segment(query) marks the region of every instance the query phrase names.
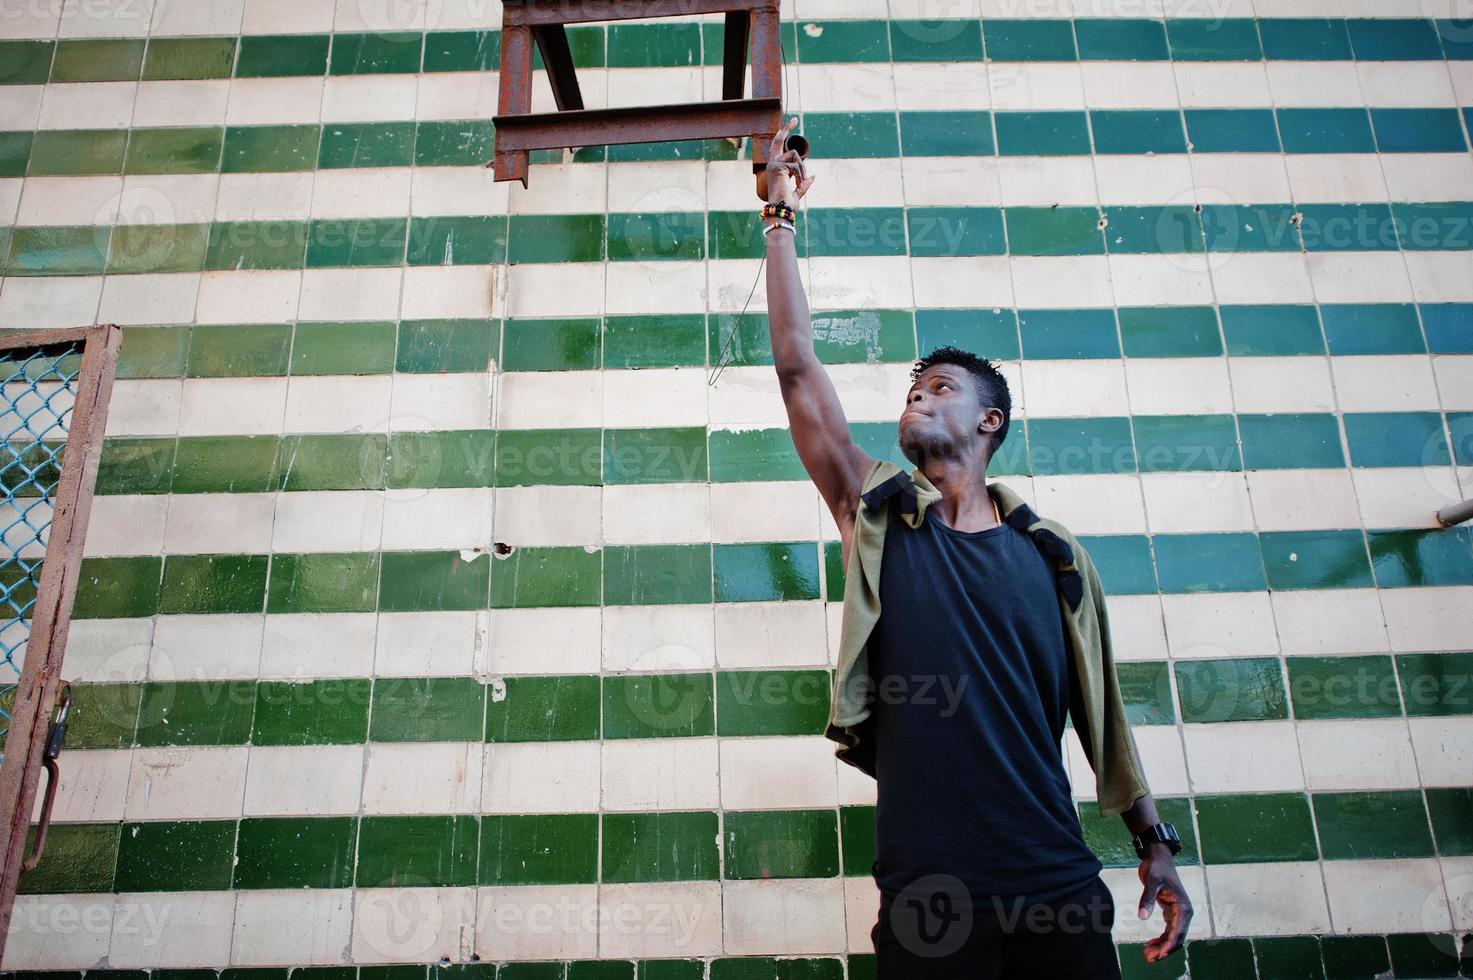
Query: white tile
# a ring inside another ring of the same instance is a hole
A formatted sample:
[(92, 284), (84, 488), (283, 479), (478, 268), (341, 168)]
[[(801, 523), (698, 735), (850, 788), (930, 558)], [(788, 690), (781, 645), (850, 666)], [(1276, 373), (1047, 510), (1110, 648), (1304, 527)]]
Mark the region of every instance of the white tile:
[(350, 941), (352, 918), (352, 889), (272, 889), (238, 891), (230, 964), (241, 966), (265, 966), (339, 963)]
[(465, 373), (439, 374), (393, 374), (389, 429), (394, 432), (411, 431), (481, 430), (490, 427), (492, 418), (490, 373)]
[(1002, 202), (998, 159), (989, 157), (902, 157), (900, 161), (904, 190), (904, 203), (913, 206), (939, 205), (948, 206), (977, 206), (998, 207)]
[(1014, 298), (1008, 258), (999, 257), (957, 257), (915, 258), (910, 261), (916, 306), (957, 307), (977, 306), (986, 307), (1012, 306)]
[[(154, 620), (150, 618), (132, 619), (74, 619), (69, 626), (62, 676), (68, 681), (89, 682), (117, 682), (140, 683), (145, 679)], [(94, 515), (96, 504), (102, 498), (94, 498)]]
[(155, 0), (151, 29), (151, 33), (156, 36), (213, 35), (233, 35), (241, 32), (244, 0), (193, 0), (189, 4)]
[(601, 374), (594, 371), (558, 371), (554, 372), (510, 372), (499, 375), (498, 410), (497, 427), (509, 429), (600, 427), (603, 419)]
[(418, 75), (357, 75), (331, 76), (326, 80), (322, 92), (321, 117), (329, 130), (332, 123), (391, 121), (413, 118), (416, 110)]
[(1108, 307), (1116, 301), (1110, 280), (1110, 259), (1105, 256), (1063, 256), (1059, 257), (1015, 257), (1011, 262), (1016, 303), (1019, 308), (1050, 308), (1058, 302), (1058, 283), (1070, 282), (1072, 306), (1081, 308)]
[(1331, 927), (1320, 863), (1310, 862), (1278, 862), (1270, 865), (1234, 864), (1208, 865), (1205, 870), (1206, 884), (1211, 890), (1214, 934), (1220, 936), (1269, 936), (1327, 932)]
[(1162, 255), (1110, 255), (1108, 262), (1117, 304), (1123, 306), (1208, 304), (1213, 300), (1210, 274), (1211, 260), (1208, 256), (1182, 253)]
[[(508, 182), (496, 182), (491, 171), (483, 167), (427, 167), (412, 169), (411, 213), (416, 216), (445, 216), (471, 214), (505, 214), (508, 209)], [(587, 168), (569, 166), (569, 170)]]
[(493, 675), (516, 674), (592, 674), (601, 671), (601, 611), (597, 608), (538, 607), (522, 609), (492, 609), (477, 614), (484, 634), (478, 643), (476, 671)]
[[(254, 679), (257, 675), (261, 655), (264, 617), (259, 614), (201, 614), (158, 616), (153, 634), (149, 665), (149, 681), (211, 681), (231, 678)], [(221, 697), (230, 697), (220, 685), (209, 685), (221, 691)]]
[(1140, 478), (1134, 473), (1122, 474), (1108, 473), (1087, 475), (1038, 476), (1034, 480), (1038, 512), (1063, 523), (1076, 533), (1095, 534), (1138, 534), (1146, 532), (1146, 519)]
[[(940, 63), (896, 63), (892, 65), (894, 86), (894, 102), (900, 111), (939, 110), (985, 110), (991, 106), (992, 96), (985, 72), (981, 70), (957, 70), (957, 65)], [(947, 29), (946, 24), (933, 23), (919, 27)], [(894, 21), (895, 27), (904, 31), (901, 21)], [(815, 100), (816, 104), (827, 106), (822, 100)]]
[(475, 927), (475, 888), (420, 887), (364, 888), (360, 887), (353, 895), (352, 937), (351, 956), (356, 963), (394, 963), (408, 961), (465, 962), (470, 958)]
[(1173, 65), (1177, 92), (1181, 105), (1185, 108), (1245, 107), (1260, 107), (1272, 102), (1267, 74), (1262, 63), (1192, 62), (1177, 62)]
[(354, 814), (358, 812), (363, 778), (365, 746), (361, 745), (324, 745), (320, 746), (251, 746), (245, 789), (243, 816), (317, 816), (335, 814)]
[(1078, 110), (1084, 106), (1084, 85), (1080, 64), (1070, 63), (992, 62), (986, 66), (992, 105), (996, 111), (1025, 110)]
[(1350, 475), (1377, 471), (1341, 469), (1263, 470), (1250, 471), (1245, 474), (1258, 528), (1264, 531), (1347, 528), (1361, 524), (1356, 488)]
[(114, 323), (124, 326), (130, 325), (187, 322), (193, 319), (198, 305), (198, 295), (201, 275), (196, 273), (109, 276), (105, 279), (98, 315), (99, 322)]
[(603, 373), (604, 410), (605, 425), (610, 428), (704, 426), (707, 419), (707, 373), (702, 367), (652, 368), (633, 370), (610, 370)]
[(1356, 61), (1355, 66), (1360, 78), (1362, 99), (1368, 106), (1419, 107), (1449, 107), (1457, 104), (1451, 80), (1444, 64), (1432, 62), (1383, 61)]
[[(706, 483), (655, 484), (641, 483), (623, 485), (611, 483), (603, 491), (603, 540), (607, 544), (705, 543), (711, 540), (709, 491)], [(631, 468), (637, 474), (643, 467), (653, 466), (651, 453), (658, 447), (639, 446), (637, 456), (644, 458), (644, 463), (634, 462)]]
[(37, 329), (53, 327), (82, 326), (94, 324), (104, 281), (100, 277), (44, 277), (24, 278), (10, 277), (0, 281), (0, 329)]
[(1082, 156), (1036, 157), (1005, 157), (997, 158), (996, 168), (1003, 205), (1007, 207), (1023, 206), (1092, 205), (1098, 203), (1099, 195), (1092, 158)]
[(48, 84), (45, 89), (37, 122), (37, 130), (78, 129), (116, 129), (129, 127), (137, 88), (137, 82), (87, 82), (81, 83)]
[(132, 111), (131, 123), (134, 128), (172, 126), (223, 126), (226, 117), (230, 85), (229, 79), (146, 81), (139, 83)]
[[(458, 72), (421, 74), (418, 79), (415, 119), (420, 120), (458, 121), (486, 118), (497, 114), (499, 102), (499, 77), (497, 72)], [(583, 81), (580, 70), (580, 87)], [(533, 176), (528, 183), (536, 180)]]
[(317, 172), (312, 188), (311, 216), (315, 218), (399, 217), (408, 213), (411, 199), (411, 170), (406, 168), (323, 170)]
[(13, 903), (11, 922), (7, 936), (7, 966), (13, 970), (40, 970), (83, 969), (104, 961), (108, 955), (115, 895), (62, 894), (58, 895), (18, 895)]
[(749, 431), (754, 428), (787, 427), (786, 412), (779, 391), (775, 373), (769, 368), (726, 367), (721, 373), (710, 394), (711, 429), (731, 429), (735, 431)]
[(604, 884), (599, 889), (599, 949), (602, 957), (691, 957), (716, 954), (723, 951), (722, 909), (725, 903), (723, 884), (713, 881)]
[(389, 489), (384, 492), (382, 549), (387, 550), (465, 549), (490, 547), (492, 524), (492, 491), (488, 488), (437, 488), (433, 489)]
[[(716, 646), (719, 666), (725, 669), (739, 669), (814, 666), (827, 666), (826, 626), (822, 601), (767, 602), (716, 603), (715, 608)], [(814, 704), (828, 705), (828, 695), (823, 688), (800, 687), (784, 692), (783, 697)]]
[(375, 648), (374, 675), (379, 676), (407, 677), (464, 676), (473, 672), (477, 637), (477, 613), (470, 611), (384, 613), (379, 614)]
[(223, 963), (229, 959), (236, 894), (228, 891), (183, 891), (182, 892), (117, 894), (107, 961), (110, 968), (184, 968), (203, 962)]
[(1436, 859), (1403, 859), (1394, 860), (1341, 860), (1324, 862), (1325, 889), (1328, 895), (1333, 928), (1336, 933), (1355, 932), (1444, 932), (1452, 927), (1440, 869)]
[(1163, 615), (1159, 598), (1155, 595), (1130, 596), (1126, 595), (1106, 596), (1106, 603), (1116, 662), (1135, 660), (1158, 660), (1167, 657), (1167, 646)]
[(177, 379), (152, 379), (116, 382), (114, 386), (105, 431), (108, 436), (145, 435), (167, 435), (176, 432), (180, 410), (181, 384)]
[(474, 931), (476, 955), (483, 960), (577, 959), (592, 958), (598, 949), (597, 929), (583, 927), (597, 922), (599, 886), (594, 884), (571, 885), (498, 886), (477, 888), (477, 927)]
[(483, 769), (481, 742), (428, 742), (424, 743), (373, 743), (369, 745), (363, 792), (363, 812), (370, 814), (456, 814), (474, 812), (479, 807)]
[(287, 382), (285, 378), (214, 378), (210, 379), (187, 379), (183, 381), (178, 428), (180, 435), (233, 434), (274, 434), (281, 431)]
[(855, 257), (816, 257), (809, 260), (809, 299), (814, 309), (854, 309), (903, 307), (912, 302), (910, 274), (910, 260), (902, 256), (859, 256)]
[(128, 820), (182, 820), (237, 819), (241, 814), (248, 748), (242, 746), (211, 747), (138, 748), (134, 750), (133, 764), (129, 777), (125, 815)]
[(632, 315), (688, 312), (693, 306), (698, 308), (705, 303), (707, 283), (705, 262), (699, 261), (649, 260), (644, 261), (611, 262), (606, 264), (605, 312), (610, 315)]
[(435, 3), (427, 4), (425, 26), (426, 30), (442, 30), (472, 28), (498, 28), (502, 22), (502, 13), (500, 0), (441, 0)]
[(1330, 412), (1336, 408), (1334, 387), (1331, 380), (1329, 360), (1322, 357), (1298, 356), (1294, 357), (1233, 357), (1230, 362), (1232, 392), (1236, 410), (1241, 413), (1308, 412)]
[[(481, 810), (485, 813), (557, 813), (597, 811), (599, 807), (601, 745), (597, 741), (582, 742), (516, 743), (489, 743), (484, 747)], [(648, 809), (638, 804), (631, 809)], [(714, 750), (712, 766), (714, 781)]]
[(1280, 640), (1286, 654), (1334, 654), (1382, 651), (1388, 649), (1386, 630), (1376, 592), (1370, 589), (1342, 589), (1321, 591), (1280, 591), (1271, 594)]
[(1363, 522), (1368, 528), (1435, 528), (1440, 527), (1436, 515), (1439, 510), (1463, 498), (1451, 467), (1428, 467), (1421, 468), (1356, 468), (1349, 471), (1353, 478)]
[(226, 114), (227, 126), (258, 125), (316, 124), (320, 119), (324, 79), (319, 77), (296, 78), (237, 78), (232, 80)]
[(302, 271), (252, 271), (235, 271), (207, 272), (201, 276), (196, 321), (200, 323), (285, 322), (296, 318), (302, 278)]
[(1473, 158), (1462, 154), (1435, 153), (1379, 155), (1390, 199), (1396, 201), (1442, 201), (1450, 198), (1466, 199), (1473, 194)]
[[(1149, 784), (1153, 791), (1165, 795), (1184, 795), (1191, 792), (1183, 743), (1176, 727), (1169, 725), (1135, 726), (1133, 734)], [(1087, 783), (1090, 778), (1090, 770), (1086, 763), (1077, 770)], [(1090, 796), (1098, 798), (1093, 787)]]
[(592, 544), (600, 540), (602, 488), (597, 486), (532, 486), (497, 487), (494, 492), (495, 525), (498, 539), (520, 546), (559, 546)]
[(1173, 657), (1183, 659), (1209, 659), (1273, 655), (1279, 649), (1269, 597), (1265, 592), (1245, 593), (1169, 594), (1161, 597), (1167, 640)]
[(1201, 414), (1230, 413), (1234, 410), (1226, 358), (1204, 357), (1200, 358), (1130, 358), (1125, 361), (1126, 378), (1129, 388), (1131, 410), (1136, 414)]
[(1140, 479), (1152, 533), (1208, 531), (1250, 531), (1255, 529), (1254, 509), (1250, 501), (1248, 485), (1242, 474), (1225, 472), (1142, 473)]
[(312, 677), (369, 677), (373, 672), (376, 613), (315, 613), (285, 614), (277, 613), (266, 616), (259, 673), (262, 678), (285, 679), (304, 679)]
[(1302, 789), (1304, 783), (1294, 725), (1292, 721), (1239, 721), (1182, 726), (1193, 791), (1199, 794), (1261, 792)]
[(825, 952), (840, 948), (845, 940), (843, 889), (841, 880), (835, 879), (764, 879), (729, 881), (724, 884), (722, 904), (725, 952), (734, 955), (781, 955)]
[(1443, 410), (1460, 411), (1473, 411), (1473, 356), (1455, 355), (1440, 355), (1433, 358), (1433, 366)]
[(1473, 253), (1458, 251), (1420, 251), (1404, 253), (1408, 275), (1411, 279), (1413, 298), (1420, 303), (1449, 302), (1467, 302), (1471, 291), (1468, 283), (1473, 282)]
[(1426, 786), (1461, 786), (1467, 783), (1466, 775), (1473, 762), (1473, 718), (1463, 717), (1421, 717), (1408, 719), (1408, 723), (1417, 759), (1417, 770), (1421, 783)]
[(14, 224), (25, 180), (18, 177), (0, 178), (0, 225)]
[(1425, 355), (1388, 355), (1384, 356), (1338, 356), (1329, 358), (1340, 410), (1347, 412), (1412, 411), (1436, 411), (1440, 408), (1430, 356)]
[[(156, 555), (162, 552), (169, 499), (165, 495), (95, 496), (86, 533), (84, 553), (87, 557), (101, 556)], [(4, 536), (8, 548), (17, 549), (24, 545), (36, 546), (31, 528), (40, 518), (43, 509), (49, 517), (53, 511), (37, 502), (21, 505), (8, 501), (0, 509), (0, 521), (11, 531)], [(15, 524), (24, 518), (29, 522)]]
[(1304, 257), (1293, 253), (1232, 253), (1213, 259), (1211, 268), (1214, 289), (1219, 303), (1309, 303), (1315, 300), (1314, 289)]
[(1084, 106), (1088, 108), (1161, 108), (1176, 109), (1179, 105), (1175, 78), (1170, 61), (1150, 62), (1089, 61), (1080, 63), (1084, 89)]
[(333, 29), (334, 0), (245, 0), (241, 34), (327, 33)]
[[(834, 111), (886, 111), (895, 108), (896, 88), (889, 62), (841, 64), (800, 64), (795, 73), (796, 83), (810, 105), (821, 105)], [(970, 105), (964, 102), (958, 108)]]
[(164, 540), (165, 552), (172, 554), (265, 554), (270, 552), (275, 495), (267, 493), (233, 494), (179, 494), (171, 498)]
[(1393, 251), (1370, 251), (1366, 252), (1312, 252), (1305, 256), (1319, 301), (1323, 303), (1368, 303), (1405, 302), (1413, 297), (1401, 253)]
[[(511, 189), (508, 203), (510, 214), (550, 214), (599, 213), (607, 210), (608, 194), (608, 174), (604, 167), (581, 164), (535, 165), (530, 168), (528, 187), (524, 189), (518, 184), (506, 184)], [(576, 266), (567, 266), (566, 271), (577, 271)]]
[(1288, 61), (1272, 60), (1265, 63), (1275, 104), (1282, 107), (1355, 107), (1363, 104), (1355, 63), (1350, 61)]
[(391, 380), (390, 375), (370, 375), (366, 376), (293, 376), (287, 384), (282, 431), (288, 433), (353, 432), (385, 432), (388, 427)]
[(380, 547), (384, 502), (383, 494), (376, 491), (294, 491), (276, 494), (274, 517), (269, 551), (291, 553), (375, 551)]
[(1198, 200), (1204, 204), (1234, 205), (1245, 202), (1268, 201), (1286, 201), (1291, 199), (1290, 185), (1282, 156), (1266, 154), (1235, 153), (1192, 155), (1191, 163), (1195, 177)]
[[(417, 267), (404, 270), (400, 316), (404, 319), (439, 318), (478, 318), (507, 315), (505, 307), (506, 285), (500, 270), (481, 266), (461, 266), (457, 267)], [(509, 315), (529, 315), (513, 312)]]
[(1101, 204), (1161, 204), (1188, 205), (1196, 201), (1189, 158), (1180, 154), (1164, 154), (1160, 156), (1134, 155), (1106, 155), (1095, 157), (1093, 163)]
[(1467, 930), (1473, 921), (1473, 858), (1445, 856), (1440, 859), (1445, 883), (1451, 904), (1451, 910), (1454, 930)]
[[(133, 749), (89, 749), (74, 753), (67, 766), (61, 767), (57, 792), (53, 806), (52, 819), (58, 823), (89, 822), (113, 823), (122, 821), (125, 812)], [(33, 821), (39, 822), (44, 801), (44, 792), (35, 795), (32, 817)]]
[(0, 39), (50, 39), (56, 36), (62, 12), (63, 0), (41, 0), (16, 7), (9, 16), (0, 21)]
[[(1300, 748), (1305, 767), (1307, 787), (1312, 791), (1369, 790), (1401, 789), (1408, 784), (1408, 774), (1416, 770), (1416, 762), (1404, 719), (1375, 719), (1300, 721), (1297, 726)], [(1356, 697), (1353, 676), (1346, 676), (1346, 702), (1354, 704)], [(1334, 690), (1329, 690), (1323, 696), (1334, 697)]]
[(603, 743), (602, 778), (602, 807), (607, 810), (651, 810), (713, 808), (723, 804), (718, 775), (717, 740), (712, 738), (665, 738), (608, 740)]
[[(1295, 203), (1377, 202), (1387, 200), (1387, 191), (1378, 156), (1369, 154), (1289, 154), (1284, 157)], [(1301, 223), (1301, 231), (1309, 241), (1334, 245), (1358, 241), (1350, 235), (1361, 231), (1360, 227), (1347, 224), (1319, 224), (1307, 218)], [(1374, 240), (1390, 247), (1393, 232), (1388, 225), (1367, 230), (1377, 236)]]
[(1466, 643), (1457, 637), (1466, 637), (1473, 628), (1473, 588), (1463, 587), (1384, 589), (1380, 594), (1393, 649), (1400, 651), (1432, 650), (1461, 648)]
[(651, 606), (606, 606), (603, 611), (602, 660), (604, 670), (637, 672), (708, 669), (715, 665), (715, 629), (712, 604)]
[(808, 540), (818, 537), (817, 508), (823, 505), (815, 487), (807, 481), (763, 481), (765, 482), (709, 483), (711, 515), (711, 541), (719, 543)]
[[(218, 198), (215, 204), (215, 221), (303, 220), (310, 217), (314, 183), (314, 172), (290, 172), (292, 173), (226, 174), (220, 176)], [(333, 176), (328, 172), (323, 172), (324, 176)]]
[(401, 269), (308, 269), (303, 272), (299, 314), (300, 318), (321, 320), (392, 319), (400, 309), (401, 283)]
[(1056, 361), (1023, 361), (1022, 366), (1022, 398), (1015, 401), (1015, 413), (1021, 404), (1029, 418), (1063, 416), (1119, 416), (1129, 414), (1124, 365), (1118, 360), (1060, 360)]
[(772, 809), (792, 807), (826, 807), (836, 805), (837, 784), (833, 743), (822, 737), (784, 737), (720, 738), (720, 770), (722, 806), (728, 809)]
[(90, 177), (30, 177), (24, 181), (15, 222), (18, 226), (69, 225), (110, 225), (116, 220), (124, 179), (116, 176), (94, 176)]

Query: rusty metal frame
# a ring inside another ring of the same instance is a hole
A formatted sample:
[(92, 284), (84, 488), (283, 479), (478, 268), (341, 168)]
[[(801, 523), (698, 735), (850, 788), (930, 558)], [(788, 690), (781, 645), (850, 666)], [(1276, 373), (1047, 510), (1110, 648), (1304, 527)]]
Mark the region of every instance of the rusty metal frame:
[[(782, 56), (778, 0), (504, 0), (500, 52), (499, 98), (492, 167), (496, 181), (519, 180), (527, 187), (530, 150), (597, 145), (751, 136), (754, 174), (765, 169), (770, 141), (782, 125)], [(585, 109), (564, 26), (577, 23), (713, 14), (725, 13), (722, 101), (641, 107)], [(534, 41), (541, 54), (558, 112), (530, 113)], [(753, 72), (752, 97), (745, 97), (745, 74), (749, 47)]]
[(53, 796), (56, 776), (54, 758), (45, 759), (53, 709), (61, 686), (61, 671), (122, 334), (120, 327), (111, 324), (55, 330), (17, 332), (0, 335), (0, 353), (82, 342), (82, 357), (46, 546), (24, 657), (0, 770), (0, 826), (3, 830), (3, 864), (0, 868), (0, 962), (3, 957), (39, 779), (44, 767), (49, 773), (47, 796)]

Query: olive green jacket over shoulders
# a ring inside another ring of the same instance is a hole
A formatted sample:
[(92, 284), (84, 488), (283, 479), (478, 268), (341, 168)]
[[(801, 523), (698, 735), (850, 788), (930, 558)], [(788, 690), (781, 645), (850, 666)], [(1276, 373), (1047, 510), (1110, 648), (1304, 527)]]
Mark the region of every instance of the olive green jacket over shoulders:
[[(1055, 566), (1061, 616), (1073, 667), (1070, 671), (1069, 714), (1095, 774), (1101, 816), (1119, 815), (1149, 790), (1126, 714), (1113, 660), (1105, 601), (1098, 574), (1087, 553), (1068, 530), (1055, 521), (1039, 518), (1019, 496), (1003, 484), (993, 482), (987, 487), (1004, 521), (1030, 534), (1043, 553)], [(907, 472), (889, 461), (877, 460), (863, 481), (846, 571), (840, 649), (825, 737), (841, 744), (834, 755), (869, 775), (875, 776), (873, 726), (869, 705), (875, 689), (868, 662), (867, 641), (881, 613), (879, 594), (881, 563), (892, 498), (899, 497), (896, 513), (912, 528), (920, 526), (926, 508), (942, 496), (919, 469)]]

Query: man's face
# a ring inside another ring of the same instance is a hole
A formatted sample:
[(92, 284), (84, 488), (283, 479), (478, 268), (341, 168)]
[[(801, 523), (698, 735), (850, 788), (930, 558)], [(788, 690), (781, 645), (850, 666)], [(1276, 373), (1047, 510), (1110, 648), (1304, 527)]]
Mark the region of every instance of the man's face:
[(971, 452), (984, 452), (989, 436), (978, 430), (985, 413), (979, 401), (975, 384), (967, 370), (959, 365), (939, 364), (927, 368), (912, 384), (905, 395), (905, 405), (899, 420), (899, 443), (907, 458), (918, 463), (917, 451), (923, 451), (929, 455), (955, 455)]

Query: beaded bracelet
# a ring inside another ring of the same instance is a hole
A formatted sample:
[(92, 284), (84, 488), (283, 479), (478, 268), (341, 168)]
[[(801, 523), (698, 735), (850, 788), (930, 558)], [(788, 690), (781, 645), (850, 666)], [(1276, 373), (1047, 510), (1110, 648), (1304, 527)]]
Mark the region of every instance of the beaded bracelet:
[(782, 227), (795, 232), (795, 227), (791, 222), (780, 219), (770, 224), (763, 228), (762, 233), (765, 238), (775, 228)]
[(761, 218), (765, 220), (770, 217), (775, 217), (789, 221), (795, 220), (797, 212), (790, 206), (781, 202), (764, 204), (761, 213)]

